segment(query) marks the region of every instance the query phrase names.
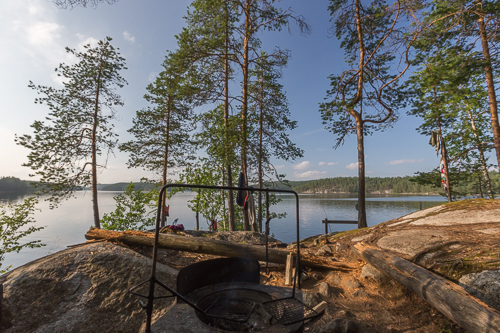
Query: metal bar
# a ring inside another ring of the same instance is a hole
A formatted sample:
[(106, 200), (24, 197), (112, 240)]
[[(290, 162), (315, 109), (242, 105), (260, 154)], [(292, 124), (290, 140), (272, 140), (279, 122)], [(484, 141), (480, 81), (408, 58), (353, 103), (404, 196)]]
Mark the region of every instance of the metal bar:
[(296, 267), (294, 278), (294, 283), (292, 293), (292, 297), (295, 297), (295, 291), (297, 282), (298, 280), (298, 286), (299, 290), (301, 288), (300, 273), (300, 245), (299, 224), (299, 199), (298, 194), (294, 191), (293, 191), (296, 198), (296, 223), (297, 245), (297, 255), (295, 269)]
[(268, 236), (270, 231), (269, 226), (270, 221), (269, 204), (269, 194), (270, 193), (266, 192), (266, 221), (265, 226), (266, 232), (265, 230), (266, 240), (266, 274), (269, 274), (268, 259)]
[(164, 204), (162, 199), (166, 189), (164, 185), (159, 194), (158, 206), (156, 223), (155, 230), (155, 236), (153, 250), (152, 263), (151, 276), (149, 280), (149, 287), (148, 302), (146, 306), (146, 310), (147, 318), (145, 332), (150, 333), (151, 331), (151, 325), (153, 309), (154, 295), (155, 282), (157, 282), (155, 277), (156, 271), (156, 266), (158, 246), (160, 225), (161, 218), (161, 214)]
[[(157, 218), (155, 232), (155, 237), (153, 249), (151, 276), (149, 280), (149, 287), (148, 302), (146, 306), (147, 317), (145, 333), (150, 333), (151, 331), (152, 311), (153, 313), (154, 291), (155, 283), (159, 284), (163, 287), (168, 290), (194, 308), (202, 312), (197, 306), (193, 304), (184, 297), (169, 287), (157, 280), (155, 275), (160, 225), (162, 207), (163, 201), (159, 200), (158, 205)], [(169, 188), (175, 187), (186, 188), (216, 189), (229, 190), (238, 190), (253, 191), (266, 192), (267, 196), (269, 192), (287, 193), (294, 194), (296, 198), (296, 212), (297, 246), (297, 255), (296, 272), (294, 280), (294, 285), (292, 293), (292, 297), (294, 298), (297, 279), (297, 272), (300, 271), (300, 252), (299, 219), (299, 200), (298, 195), (295, 191), (291, 190), (270, 189), (242, 187), (219, 186), (209, 185), (172, 184), (166, 184), (160, 189), (159, 198), (162, 198), (163, 193)], [(300, 290), (300, 273), (299, 275), (298, 287)]]
[(322, 220), (322, 223), (329, 224), (358, 224), (358, 221), (348, 220)]

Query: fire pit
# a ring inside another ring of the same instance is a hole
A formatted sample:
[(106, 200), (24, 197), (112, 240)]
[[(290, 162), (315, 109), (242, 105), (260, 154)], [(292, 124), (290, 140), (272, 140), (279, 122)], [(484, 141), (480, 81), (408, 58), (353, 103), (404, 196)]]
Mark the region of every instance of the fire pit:
[[(231, 320), (208, 317), (197, 311), (187, 304), (182, 302), (178, 302), (161, 318), (152, 325), (152, 331), (158, 333), (162, 332), (181, 333), (224, 332), (253, 332), (278, 333), (301, 332), (303, 328), (303, 322), (285, 326), (281, 324), (266, 311), (262, 308), (262, 303), (276, 299), (280, 299), (292, 296), (292, 288), (277, 287), (245, 282), (233, 282), (229, 283), (222, 283), (203, 287), (195, 290), (186, 297), (201, 308), (209, 307), (218, 300), (225, 299), (234, 299), (247, 301), (256, 304), (246, 322), (240, 322)], [(295, 297), (301, 297), (301, 292), (296, 290)]]
[[(159, 197), (170, 187), (221, 189), (244, 191), (258, 191), (266, 193), (267, 212), (266, 231), (266, 269), (268, 264), (267, 257), (269, 226), (269, 192), (280, 192), (293, 193), (296, 198), (296, 220), (297, 234), (296, 271), (293, 288), (285, 288), (260, 285), (260, 265), (255, 259), (239, 258), (223, 258), (202, 262), (186, 267), (179, 272), (176, 290), (156, 279), (156, 264), (161, 212), (163, 207), (162, 201), (159, 199), (153, 250), (153, 260), (150, 278), (131, 288), (131, 292), (140, 297), (147, 298), (148, 302), (140, 304), (146, 311), (147, 316), (145, 332), (197, 333), (202, 332), (267, 332), (272, 333), (301, 332), (304, 321), (319, 315), (303, 303), (300, 288), (300, 257), (299, 224), (299, 200), (296, 192), (289, 190), (199, 185), (169, 184), (162, 187)], [(177, 303), (161, 318), (152, 325), (153, 303), (155, 299), (172, 296), (155, 296), (155, 285), (159, 285), (177, 297)], [(134, 292), (144, 284), (149, 284), (149, 292), (147, 296)]]

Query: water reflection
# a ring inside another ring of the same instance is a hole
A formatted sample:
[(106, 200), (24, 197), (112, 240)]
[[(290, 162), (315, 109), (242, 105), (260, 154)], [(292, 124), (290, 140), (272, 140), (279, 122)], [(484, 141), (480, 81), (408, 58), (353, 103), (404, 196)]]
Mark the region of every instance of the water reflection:
[[(324, 225), (320, 222), (324, 219), (337, 220), (349, 220), (356, 221), (358, 213), (356, 209), (357, 198), (352, 195), (337, 195), (316, 194), (312, 195), (299, 195), (300, 205), (300, 238), (304, 238), (320, 234), (325, 232)], [(368, 226), (371, 226), (412, 213), (421, 209), (424, 209), (438, 205), (444, 202), (445, 198), (437, 196), (401, 196), (392, 197), (386, 196), (377, 196), (367, 198), (366, 202), (367, 220)], [(286, 219), (278, 220), (272, 222), (272, 232), (281, 240), (288, 242), (292, 241), (296, 239), (295, 225), (295, 198), (291, 195), (281, 195), (282, 203), (272, 211), (277, 212), (286, 211), (290, 213)], [(356, 226), (351, 224), (329, 224), (329, 232), (336, 231), (344, 231), (356, 228)]]
[(0, 202), (1, 204), (5, 204), (9, 202), (13, 202), (18, 201), (24, 197), (24, 194), (15, 193), (9, 192), (0, 192)]

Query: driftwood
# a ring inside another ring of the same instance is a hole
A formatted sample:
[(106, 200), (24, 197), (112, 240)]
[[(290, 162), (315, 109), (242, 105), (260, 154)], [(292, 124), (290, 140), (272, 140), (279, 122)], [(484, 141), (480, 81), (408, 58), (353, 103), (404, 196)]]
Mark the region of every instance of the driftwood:
[(400, 283), (428, 302), (432, 306), (471, 333), (481, 332), (496, 333), (500, 332), (500, 312), (490, 307), (481, 301), (471, 296), (460, 286), (404, 259), (364, 243), (359, 243), (354, 246), (355, 253), (365, 261), (377, 269)]
[[(253, 258), (259, 261), (266, 261), (266, 252), (265, 247), (256, 245), (238, 244), (232, 242), (209, 239), (201, 237), (183, 237), (175, 235), (165, 234), (160, 234), (158, 247), (161, 248), (222, 256), (231, 257), (244, 257)], [(88, 240), (104, 240), (121, 242), (130, 246), (153, 246), (154, 240), (154, 234), (150, 233), (135, 231), (127, 231), (121, 232), (96, 229), (90, 229), (84, 237)], [(344, 270), (355, 268), (347, 264), (314, 256), (307, 255), (301, 255), (301, 265), (307, 267), (326, 269), (337, 269)], [(290, 252), (282, 250), (269, 249), (269, 262), (285, 264), (287, 256)]]

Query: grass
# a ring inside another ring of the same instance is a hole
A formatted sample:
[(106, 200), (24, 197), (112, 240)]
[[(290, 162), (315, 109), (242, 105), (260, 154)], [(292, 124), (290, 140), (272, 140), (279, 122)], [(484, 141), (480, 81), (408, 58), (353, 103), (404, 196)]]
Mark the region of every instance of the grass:
[(500, 201), (493, 199), (468, 199), (466, 200), (455, 201), (450, 203), (445, 203), (444, 206), (449, 210), (478, 210), (496, 208), (500, 208)]

